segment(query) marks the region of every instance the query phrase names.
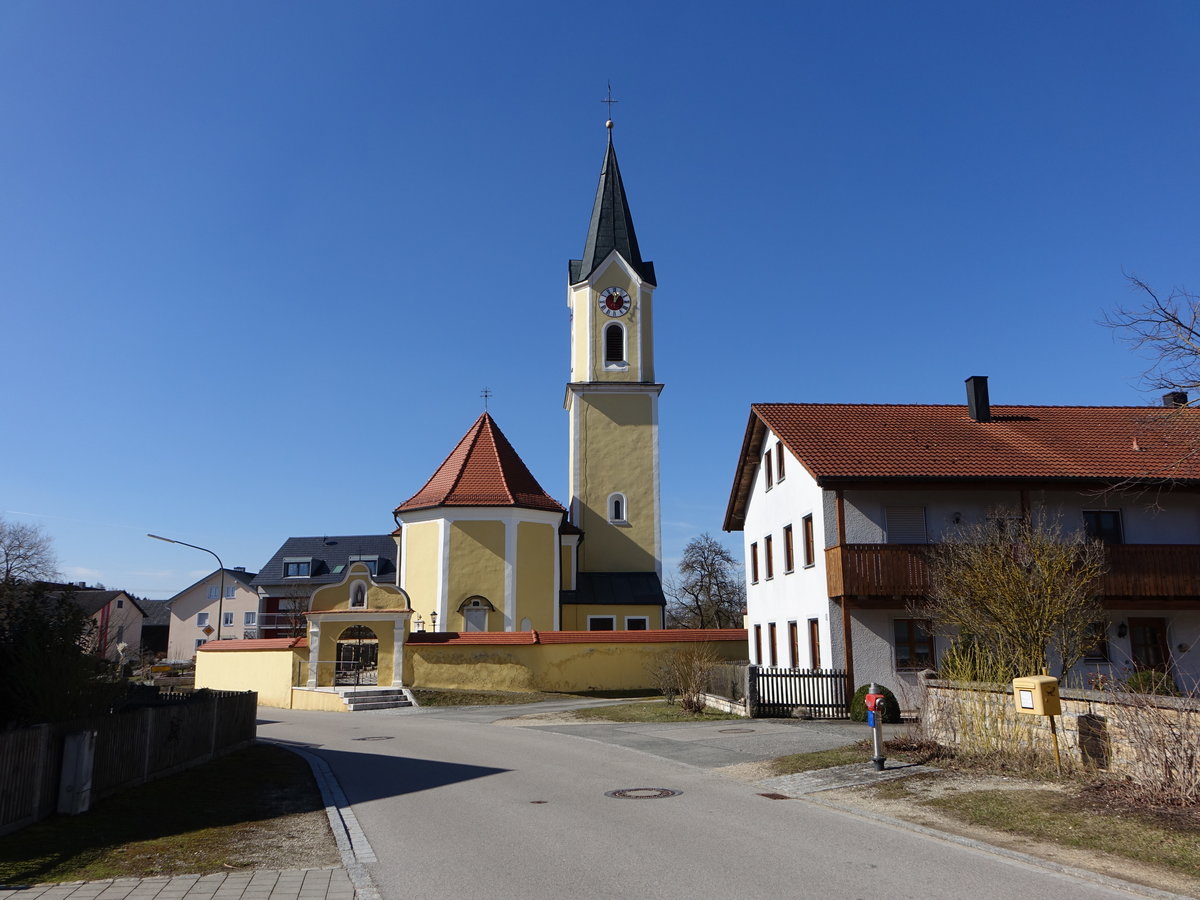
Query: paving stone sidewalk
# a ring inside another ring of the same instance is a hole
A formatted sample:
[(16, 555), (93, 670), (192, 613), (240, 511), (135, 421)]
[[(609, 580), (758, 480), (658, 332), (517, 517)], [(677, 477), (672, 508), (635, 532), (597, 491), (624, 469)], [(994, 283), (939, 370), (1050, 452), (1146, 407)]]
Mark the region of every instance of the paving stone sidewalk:
[(0, 896), (8, 900), (139, 900), (355, 900), (355, 887), (346, 868), (339, 867), (319, 869), (260, 870), (199, 876), (191, 875), (170, 877), (126, 878), (95, 881), (36, 885), (27, 887), (0, 887)]

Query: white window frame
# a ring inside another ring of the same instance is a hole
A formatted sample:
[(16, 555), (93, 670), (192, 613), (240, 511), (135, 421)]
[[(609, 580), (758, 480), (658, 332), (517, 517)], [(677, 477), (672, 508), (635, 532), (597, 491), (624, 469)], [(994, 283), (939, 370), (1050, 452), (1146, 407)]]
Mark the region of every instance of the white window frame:
[(256, 627), (257, 623), (257, 615), (256, 611), (245, 611), (244, 614), (243, 628), (250, 627)]
[(224, 611), (222, 614), (222, 628), (230, 628), (234, 627), (234, 619), (235, 615), (233, 611)]
[(207, 590), (207, 599), (211, 601), (219, 600), (220, 596), (220, 589), (218, 585), (210, 585)]
[[(624, 630), (639, 630), (648, 631), (649, 627), (650, 621), (648, 616), (626, 616), (624, 619)], [(639, 621), (644, 623), (646, 627), (639, 629), (630, 629), (630, 622)]]
[[(606, 323), (601, 332), (601, 357), (604, 369), (610, 371), (624, 371), (629, 369), (628, 331), (624, 323), (611, 321)], [(608, 361), (608, 334), (611, 327), (619, 329), (621, 336), (622, 355), (619, 361)]]
[(348, 564), (352, 564), (355, 562), (361, 562), (367, 565), (369, 573), (374, 577), (378, 575), (379, 565), (379, 557), (376, 553), (371, 555), (351, 555), (348, 559)]
[(230, 584), (226, 586), (225, 591), (225, 595), (224, 599), (236, 599), (236, 584)]
[[(307, 578), (311, 577), (313, 562), (312, 557), (296, 557), (294, 558), (285, 558), (283, 561), (283, 570), (285, 578)], [(288, 574), (289, 566), (302, 565), (306, 567), (305, 574)]]
[(203, 628), (209, 626), (210, 618), (209, 612), (200, 612), (197, 614), (196, 627)]

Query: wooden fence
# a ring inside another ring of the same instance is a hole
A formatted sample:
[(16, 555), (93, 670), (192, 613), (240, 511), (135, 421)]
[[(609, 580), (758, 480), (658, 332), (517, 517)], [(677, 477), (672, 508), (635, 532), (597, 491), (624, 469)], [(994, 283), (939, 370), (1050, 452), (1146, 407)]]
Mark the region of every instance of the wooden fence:
[(64, 742), (69, 734), (96, 731), (91, 783), (92, 802), (129, 787), (198, 765), (253, 742), (256, 735), (257, 695), (252, 692), (211, 692), (201, 699), (190, 695), (161, 695), (157, 704), (103, 717), (45, 724), (0, 733), (0, 834), (11, 832), (53, 814), (57, 808), (63, 766)]
[(849, 717), (845, 671), (831, 669), (813, 670), (745, 665), (719, 665), (712, 668), (707, 677), (706, 692), (711, 698), (720, 698), (726, 702), (719, 705), (752, 717), (789, 717), (797, 715), (814, 718), (844, 719)]

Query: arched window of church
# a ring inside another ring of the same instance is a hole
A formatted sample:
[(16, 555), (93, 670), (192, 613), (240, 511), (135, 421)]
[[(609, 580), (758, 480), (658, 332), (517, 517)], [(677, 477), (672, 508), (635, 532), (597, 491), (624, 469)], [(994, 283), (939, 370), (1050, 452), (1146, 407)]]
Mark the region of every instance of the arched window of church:
[(628, 522), (628, 510), (626, 497), (620, 493), (614, 493), (609, 496), (608, 505), (609, 521), (612, 523), (623, 524)]
[(617, 323), (611, 323), (606, 326), (604, 334), (605, 354), (605, 364), (622, 363), (626, 360), (625, 349), (625, 334), (623, 326)]

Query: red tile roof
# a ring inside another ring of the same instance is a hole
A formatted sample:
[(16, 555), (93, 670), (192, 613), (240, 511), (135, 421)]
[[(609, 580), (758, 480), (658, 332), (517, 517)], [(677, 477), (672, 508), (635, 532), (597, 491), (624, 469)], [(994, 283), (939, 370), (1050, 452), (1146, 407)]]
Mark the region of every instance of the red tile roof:
[(257, 639), (209, 641), (196, 648), (200, 651), (237, 651), (260, 650), (277, 650), (306, 648), (308, 644), (307, 638), (295, 638)]
[(514, 645), (596, 643), (675, 643), (682, 642), (747, 641), (746, 629), (661, 629), (638, 631), (540, 631), (518, 632), (415, 632), (408, 636), (407, 643), (415, 645)]
[(474, 424), (421, 490), (396, 508), (396, 513), (442, 506), (501, 506), (565, 512), (564, 508), (543, 490), (491, 417), (486, 411)]
[(974, 421), (963, 406), (872, 405), (753, 403), (725, 522), (726, 531), (739, 529), (768, 428), (819, 483), (826, 486), (841, 481), (951, 480), (1064, 481), (1112, 483), (1130, 480), (1200, 482), (1200, 410), (1147, 407), (1087, 407), (991, 406), (991, 421)]

